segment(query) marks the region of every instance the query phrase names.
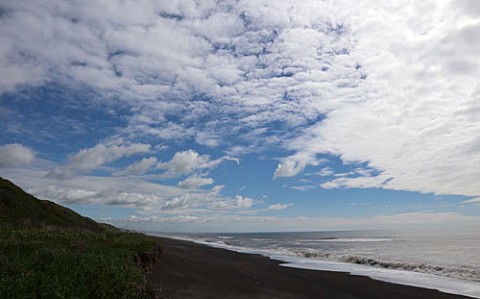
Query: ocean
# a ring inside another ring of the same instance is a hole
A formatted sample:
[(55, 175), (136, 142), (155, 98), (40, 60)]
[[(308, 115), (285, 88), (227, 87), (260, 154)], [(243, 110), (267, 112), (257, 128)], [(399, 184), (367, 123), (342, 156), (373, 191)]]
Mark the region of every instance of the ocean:
[(233, 233), (211, 234), (174, 234), (152, 233), (156, 235), (193, 241), (211, 246), (247, 253), (261, 254), (284, 262), (283, 266), (319, 270), (348, 272), (354, 275), (368, 276), (375, 279), (401, 284), (437, 289), (444, 292), (480, 298), (480, 232), (460, 230), (439, 230), (373, 231), (309, 232), (269, 233)]

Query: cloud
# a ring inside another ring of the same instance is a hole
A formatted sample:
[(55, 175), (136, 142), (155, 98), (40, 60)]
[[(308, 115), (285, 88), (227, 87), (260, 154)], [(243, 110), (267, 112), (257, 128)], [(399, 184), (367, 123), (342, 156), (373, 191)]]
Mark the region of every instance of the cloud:
[(278, 203), (269, 206), (264, 210), (269, 211), (278, 211), (286, 209), (294, 205), (290, 203), (288, 204), (282, 204)]
[(191, 189), (207, 185), (213, 184), (214, 180), (211, 178), (205, 178), (194, 175), (193, 175), (178, 183), (178, 187), (186, 189)]
[(157, 159), (154, 157), (150, 157), (148, 158), (144, 158), (141, 160), (130, 165), (124, 170), (114, 173), (117, 175), (134, 175), (141, 174), (146, 172), (157, 164)]
[(162, 206), (162, 210), (179, 209), (191, 208), (192, 207), (192, 203), (190, 202), (190, 198), (189, 194), (186, 194), (180, 197), (176, 197), (168, 201)]
[(209, 155), (201, 155), (193, 150), (187, 150), (185, 151), (177, 152), (170, 161), (157, 164), (157, 168), (166, 170), (167, 171), (163, 174), (168, 177), (173, 177), (191, 174), (197, 171), (208, 170), (214, 168), (224, 161), (227, 160), (231, 160), (239, 163), (238, 159), (233, 158), (226, 156), (220, 158), (215, 160), (210, 160)]
[[(105, 164), (115, 161), (123, 157), (127, 157), (136, 154), (147, 153), (151, 150), (151, 146), (148, 144), (123, 142), (121, 139), (116, 139), (104, 142), (98, 144), (93, 147), (80, 150), (79, 152), (69, 157), (68, 163), (64, 166), (53, 170), (48, 174), (49, 177), (61, 179), (70, 178), (78, 173), (90, 171), (95, 169)], [(133, 166), (129, 171), (139, 170), (140, 167), (146, 167), (143, 164), (151, 162), (152, 161), (146, 161), (141, 165)]]
[(464, 203), (473, 203), (475, 204), (480, 203), (480, 197), (474, 197), (476, 198), (472, 198), (468, 200), (461, 202)]
[[(293, 231), (327, 229), (372, 228), (385, 228), (443, 224), (480, 225), (479, 217), (469, 216), (454, 212), (439, 212), (425, 211), (366, 217), (269, 217), (259, 215), (240, 214), (248, 206), (253, 207), (254, 200), (245, 196), (227, 197), (221, 196), (222, 186), (215, 186), (208, 190), (197, 192), (160, 184), (142, 181), (134, 177), (115, 177), (79, 176), (63, 182), (45, 177), (46, 170), (15, 168), (17, 169), (0, 169), (0, 175), (20, 184), (22, 188), (43, 199), (48, 199), (65, 204), (86, 204), (129, 207), (134, 209), (134, 216), (118, 219), (109, 219), (108, 222), (130, 228), (145, 229), (158, 229), (158, 223), (170, 223), (174, 224), (185, 223), (185, 226), (161, 226), (166, 231), (177, 231), (181, 230), (196, 231), (258, 231), (258, 227), (268, 231), (289, 230)], [(291, 204), (273, 204), (269, 210), (275, 210)]]
[(111, 206), (122, 206), (144, 210), (154, 209), (169, 199), (184, 194), (184, 190), (171, 186), (143, 181), (134, 177), (109, 177), (82, 175), (77, 175), (67, 180), (60, 181), (55, 178), (47, 176), (49, 170), (36, 168), (28, 169), (23, 168), (1, 174), (7, 178), (18, 184), (28, 192), (42, 199), (48, 199), (63, 204), (89, 204)]
[(244, 211), (250, 209), (254, 203), (253, 199), (238, 195), (233, 197), (221, 195), (224, 186), (216, 185), (209, 189), (199, 189), (193, 188), (187, 189), (154, 182), (148, 182), (139, 177), (134, 176), (108, 177), (89, 175), (78, 175), (63, 181), (47, 176), (48, 170), (35, 168), (30, 169), (24, 168), (0, 170), (0, 176), (7, 178), (18, 184), (28, 192), (41, 199), (47, 199), (61, 204), (117, 206), (128, 207), (143, 217), (166, 217), (170, 215), (183, 215), (188, 214), (198, 217), (207, 217), (214, 214), (227, 214), (236, 213), (240, 209)]
[(307, 185), (303, 186), (291, 186), (290, 188), (294, 189), (295, 190), (302, 191), (306, 191), (311, 189), (315, 189), (317, 187), (315, 186), (310, 185)]
[(237, 207), (243, 209), (252, 207), (254, 203), (254, 200), (250, 198), (237, 195), (236, 198), (236, 203)]
[(211, 147), (215, 147), (219, 145), (221, 143), (220, 142), (217, 136), (213, 136), (208, 134), (209, 133), (201, 132), (197, 132), (196, 135), (195, 139), (197, 143), (201, 145), (205, 145)]
[(335, 173), (331, 167), (326, 167), (322, 169), (315, 173), (315, 174), (320, 176), (322, 177), (334, 175)]
[[(298, 5), (293, 1), (254, 3), (247, 1), (217, 3), (213, 1), (171, 1), (164, 3), (141, 0), (134, 6), (119, 0), (103, 3), (89, 1), (59, 5), (58, 1), (48, 0), (40, 4), (34, 1), (17, 2), (8, 0), (4, 5), (6, 13), (0, 21), (2, 30), (0, 69), (8, 73), (0, 86), (0, 92), (24, 86), (37, 86), (51, 82), (81, 88), (87, 87), (102, 96), (105, 103), (115, 106), (119, 101), (131, 109), (133, 114), (125, 131), (137, 135), (147, 135), (169, 140), (193, 137), (197, 143), (213, 147), (224, 145), (249, 148), (251, 140), (237, 140), (238, 144), (234, 144), (224, 136), (237, 137), (252, 130), (273, 128), (279, 122), (286, 124), (288, 134), (302, 131), (293, 129), (317, 119), (319, 114), (329, 111), (338, 102), (348, 100), (348, 96), (337, 97), (350, 92), (361, 73), (353, 67), (357, 61), (344, 53), (352, 47), (347, 26), (341, 23), (347, 14), (341, 5), (328, 2), (308, 1)], [(263, 141), (278, 143), (280, 138), (267, 138)], [(334, 88), (340, 84), (345, 87), (339, 92)], [(257, 140), (255, 146), (263, 146)], [(334, 14), (339, 20), (332, 20)]]
[(316, 166), (322, 163), (328, 162), (328, 160), (323, 158), (316, 158), (316, 153), (307, 151), (302, 151), (294, 155), (287, 157), (283, 162), (279, 163), (274, 173), (274, 178), (281, 177), (291, 177), (295, 176), (304, 170), (307, 165)]
[(169, 162), (160, 163), (157, 168), (166, 169), (168, 175), (175, 176), (189, 174), (199, 169), (203, 169), (208, 168), (211, 166), (209, 158), (207, 155), (201, 155), (196, 152), (192, 150), (186, 150), (188, 151), (177, 152)]
[(129, 156), (134, 154), (150, 152), (150, 145), (146, 144), (122, 144), (115, 141), (107, 144), (100, 143), (91, 148), (81, 150), (76, 154), (70, 157), (68, 166), (72, 168), (82, 170), (88, 170), (93, 169), (99, 166), (116, 160), (122, 157)]
[[(360, 163), (364, 163), (377, 172), (353, 175), (329, 180), (321, 185), (326, 188), (379, 188), (472, 196), (479, 196), (480, 188), (474, 179), (480, 175), (480, 170), (470, 165), (480, 164), (479, 144), (480, 123), (478, 117), (479, 82), (475, 79), (479, 74), (479, 63), (473, 52), (480, 50), (479, 39), (470, 35), (479, 28), (475, 18), (460, 15), (459, 11), (467, 2), (444, 3), (432, 2), (423, 2), (410, 6), (405, 3), (394, 5), (380, 5), (375, 12), (369, 8), (361, 11), (351, 24), (356, 33), (357, 47), (354, 54), (359, 58), (360, 68), (368, 75), (356, 89), (358, 102), (340, 103), (329, 112), (325, 119), (307, 128), (302, 135), (287, 142), (286, 147), (296, 153), (278, 165), (275, 176), (290, 176), (299, 174), (306, 166), (318, 163), (316, 157), (324, 155), (340, 158), (344, 165), (354, 167)], [(429, 11), (430, 19), (423, 16), (424, 11)], [(400, 13), (412, 8), (415, 13)], [(396, 18), (393, 23), (389, 17)]]
[(0, 175), (13, 181), (32, 194), (42, 199), (48, 199), (63, 204), (118, 206), (129, 207), (141, 212), (148, 216), (173, 213), (184, 213), (187, 209), (193, 214), (204, 212), (211, 208), (215, 210), (215, 203), (228, 202), (227, 210), (236, 210), (236, 199), (220, 194), (224, 186), (216, 185), (209, 189), (186, 189), (154, 182), (148, 182), (139, 177), (106, 177), (90, 175), (77, 175), (67, 180), (60, 181), (55, 178), (47, 176), (48, 170), (35, 168), (29, 169), (23, 168), (5, 169)]
[(304, 168), (305, 164), (301, 162), (290, 160), (288, 160), (284, 162), (279, 164), (276, 169), (274, 173), (274, 177), (291, 177), (296, 175), (301, 172)]
[(196, 192), (192, 192), (192, 190), (186, 190), (184, 194), (170, 199), (160, 208), (164, 211), (170, 211), (173, 213), (179, 212), (184, 213), (187, 211), (193, 214), (201, 214), (205, 215), (216, 211), (229, 212), (234, 212), (240, 209), (248, 209), (252, 207), (255, 201), (250, 198), (238, 195), (233, 198), (219, 195), (220, 192), (223, 188), (223, 186), (215, 186), (210, 190), (197, 190)]
[(13, 144), (8, 144), (0, 146), (0, 168), (5, 168), (18, 167), (26, 165), (32, 163), (35, 158), (35, 152), (31, 148), (24, 146), (20, 144), (15, 143)]
[(331, 180), (321, 184), (321, 188), (322, 187), (326, 189), (343, 188), (381, 188), (386, 186), (387, 182), (392, 179), (384, 176), (385, 175), (380, 175), (376, 176), (371, 176), (347, 177), (342, 177), (335, 179)]

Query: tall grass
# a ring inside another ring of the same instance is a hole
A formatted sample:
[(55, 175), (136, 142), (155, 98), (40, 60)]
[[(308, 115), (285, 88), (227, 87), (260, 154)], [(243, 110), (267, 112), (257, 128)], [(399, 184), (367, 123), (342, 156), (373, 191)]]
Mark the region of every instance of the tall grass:
[(101, 233), (34, 230), (28, 229), (15, 230), (2, 228), (0, 232), (0, 298), (147, 298), (146, 276), (141, 266), (134, 258), (137, 254), (153, 252), (157, 245), (155, 239), (141, 234), (133, 233)]

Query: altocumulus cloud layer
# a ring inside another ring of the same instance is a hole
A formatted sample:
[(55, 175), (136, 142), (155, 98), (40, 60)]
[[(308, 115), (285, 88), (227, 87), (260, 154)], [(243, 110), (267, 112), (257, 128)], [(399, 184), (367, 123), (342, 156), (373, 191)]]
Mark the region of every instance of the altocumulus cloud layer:
[[(277, 166), (266, 179), (280, 179), (310, 172), (320, 173), (322, 188), (379, 188), (479, 197), (480, 157), (480, 98), (479, 94), (480, 6), (478, 1), (261, 1), (53, 1), (6, 1), (0, 5), (0, 93), (13, 94), (20, 89), (58, 84), (74, 90), (87, 89), (97, 96), (84, 102), (85, 106), (99, 101), (107, 107), (127, 109), (126, 125), (95, 145), (72, 153), (64, 164), (35, 170), (49, 183), (47, 188), (31, 187), (39, 194), (71, 203), (104, 203), (143, 208), (145, 215), (154, 209), (173, 214), (177, 210), (202, 212), (250, 209), (258, 200), (239, 195), (221, 196), (222, 186), (216, 185), (209, 172), (222, 163), (238, 163), (242, 156), (251, 153), (266, 153), (273, 148), (283, 153)], [(163, 149), (144, 141), (154, 139), (161, 144), (189, 142), (222, 151), (224, 156), (212, 157), (186, 148), (175, 153), (169, 161), (160, 161), (155, 155)], [(18, 143), (1, 147), (0, 166), (20, 166), (34, 160), (35, 151)], [(97, 181), (87, 175), (109, 163), (125, 157), (136, 157), (133, 163)], [(335, 176), (335, 169), (326, 166), (331, 159), (339, 159), (344, 165), (357, 165), (349, 175)], [(289, 208), (291, 204), (272, 203), (263, 210), (276, 211)], [(150, 180), (176, 178), (174, 185), (158, 185)], [(34, 177), (32, 169), (16, 169), (17, 176)], [(127, 189), (123, 183), (133, 178), (138, 181)]]

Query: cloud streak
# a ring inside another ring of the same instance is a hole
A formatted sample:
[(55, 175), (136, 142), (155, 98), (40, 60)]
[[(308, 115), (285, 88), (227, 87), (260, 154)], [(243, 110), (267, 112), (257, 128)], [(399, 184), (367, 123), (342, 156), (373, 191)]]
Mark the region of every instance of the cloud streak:
[[(151, 146), (149, 144), (125, 142), (121, 139), (115, 139), (108, 141), (97, 144), (93, 147), (83, 149), (71, 156), (65, 166), (53, 170), (47, 175), (50, 177), (60, 179), (68, 179), (80, 173), (93, 170), (103, 165), (119, 159), (123, 157), (127, 157), (136, 154), (142, 154), (147, 153), (151, 150)], [(128, 172), (138, 171), (151, 161), (145, 161), (133, 166), (130, 169), (126, 168)]]
[(216, 167), (221, 163), (226, 160), (230, 160), (234, 161), (238, 164), (240, 160), (226, 156), (211, 161), (208, 155), (202, 155), (193, 150), (188, 150), (175, 153), (171, 160), (167, 162), (162, 162), (157, 164), (157, 168), (166, 170), (163, 176), (168, 177), (175, 177), (192, 174), (192, 173), (204, 170), (209, 170)]
[(292, 204), (282, 204), (278, 203), (269, 206), (264, 210), (269, 211), (277, 211), (284, 210), (294, 205)]
[(151, 157), (147, 158), (143, 158), (143, 159), (128, 166), (125, 170), (119, 171), (114, 174), (118, 175), (135, 175), (145, 173), (156, 165), (157, 165), (157, 159), (154, 157)]
[(194, 175), (193, 175), (178, 183), (178, 187), (186, 189), (191, 189), (207, 185), (213, 184), (214, 180), (211, 178), (205, 178)]

